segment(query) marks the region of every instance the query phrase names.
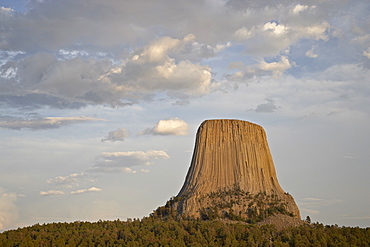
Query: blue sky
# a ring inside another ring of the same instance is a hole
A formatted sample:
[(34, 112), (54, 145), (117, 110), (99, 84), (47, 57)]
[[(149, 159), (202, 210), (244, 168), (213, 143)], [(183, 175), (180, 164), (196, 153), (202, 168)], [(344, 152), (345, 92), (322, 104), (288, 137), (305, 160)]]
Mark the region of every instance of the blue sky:
[(293, 195), (301, 211), (301, 217), (311, 216), (312, 221), (349, 226), (370, 226), (369, 140), (370, 100), (370, 2), (363, 0), (350, 1), (312, 0), (292, 1), (216, 0), (194, 1), (102, 1), (94, 0), (52, 1), (0, 1), (0, 158), (0, 230), (48, 222), (86, 220), (140, 218), (147, 215), (178, 193), (190, 164), (196, 129), (204, 119), (224, 118), (241, 119), (262, 125), (266, 130), (279, 181), (283, 189)]

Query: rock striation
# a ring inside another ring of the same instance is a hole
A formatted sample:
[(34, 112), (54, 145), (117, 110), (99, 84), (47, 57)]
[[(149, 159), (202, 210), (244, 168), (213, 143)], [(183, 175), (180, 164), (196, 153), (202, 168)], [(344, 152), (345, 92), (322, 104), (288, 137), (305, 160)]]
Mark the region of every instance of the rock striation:
[(192, 160), (183, 186), (177, 196), (168, 201), (166, 206), (158, 208), (153, 214), (163, 216), (187, 217), (208, 219), (221, 218), (227, 218), (232, 220), (259, 221), (275, 214), (286, 214), (300, 219), (299, 210), (292, 196), (284, 192), (278, 182), (274, 165), (264, 129), (260, 126), (246, 121), (238, 120), (221, 119), (219, 120), (205, 120), (198, 129)]

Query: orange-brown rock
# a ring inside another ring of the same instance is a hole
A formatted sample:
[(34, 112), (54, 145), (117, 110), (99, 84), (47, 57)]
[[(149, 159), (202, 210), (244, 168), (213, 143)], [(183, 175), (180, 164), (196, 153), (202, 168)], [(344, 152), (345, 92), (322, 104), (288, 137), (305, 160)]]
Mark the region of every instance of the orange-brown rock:
[(260, 126), (246, 121), (220, 119), (222, 120), (207, 120), (202, 123), (198, 130), (191, 164), (184, 184), (178, 195), (172, 200), (167, 203), (166, 207), (170, 209), (172, 215), (193, 217), (197, 218), (206, 216), (214, 218), (222, 217), (248, 220), (256, 216), (264, 218), (275, 213), (286, 213), (300, 218), (299, 210), (292, 196), (284, 192), (277, 180), (275, 169), (264, 129)]

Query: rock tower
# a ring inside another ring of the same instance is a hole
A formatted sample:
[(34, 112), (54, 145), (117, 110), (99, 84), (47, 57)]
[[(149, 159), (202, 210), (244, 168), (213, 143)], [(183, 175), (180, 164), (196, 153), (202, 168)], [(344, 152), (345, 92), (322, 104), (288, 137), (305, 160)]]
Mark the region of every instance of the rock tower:
[(254, 222), (262, 220), (274, 214), (287, 214), (296, 218), (300, 217), (299, 210), (292, 196), (284, 192), (278, 182), (273, 161), (269, 149), (265, 132), (261, 126), (246, 121), (238, 120), (222, 119), (218, 120), (205, 120), (198, 129), (192, 160), (183, 186), (177, 196), (168, 201), (166, 205), (157, 209), (154, 214), (160, 216), (188, 217), (205, 219), (224, 218)]

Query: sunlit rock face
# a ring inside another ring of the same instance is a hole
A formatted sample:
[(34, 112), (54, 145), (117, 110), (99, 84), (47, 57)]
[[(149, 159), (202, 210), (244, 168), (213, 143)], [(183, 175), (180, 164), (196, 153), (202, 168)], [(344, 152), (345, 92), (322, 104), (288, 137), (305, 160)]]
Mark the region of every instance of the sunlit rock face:
[(289, 214), (295, 217), (300, 218), (299, 210), (292, 196), (284, 192), (277, 180), (275, 169), (264, 129), (260, 126), (246, 121), (238, 120), (222, 119), (218, 120), (205, 120), (198, 129), (192, 160), (183, 187), (175, 198), (168, 202), (166, 206), (170, 208), (173, 215), (201, 218), (209, 216), (213, 218), (223, 217), (230, 218), (229, 216), (243, 220), (249, 219), (257, 215), (268, 216), (275, 213)]
[(276, 193), (280, 194), (284, 193), (277, 180), (274, 166), (268, 145), (265, 132), (262, 127), (246, 121), (236, 120), (206, 120), (201, 125), (198, 130), (192, 162), (185, 182), (179, 194), (180, 196), (185, 193), (200, 193), (204, 194), (217, 191), (224, 188), (233, 189), (236, 185), (241, 189), (249, 192), (255, 194), (259, 192)]

